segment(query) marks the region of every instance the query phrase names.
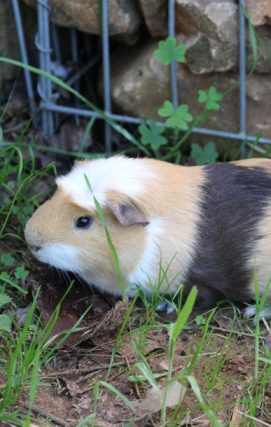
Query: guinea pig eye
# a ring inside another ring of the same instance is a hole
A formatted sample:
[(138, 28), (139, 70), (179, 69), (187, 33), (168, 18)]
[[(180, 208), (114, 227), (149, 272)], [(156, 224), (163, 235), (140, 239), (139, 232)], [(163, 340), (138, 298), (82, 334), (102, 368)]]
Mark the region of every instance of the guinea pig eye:
[(90, 216), (82, 216), (78, 218), (77, 218), (75, 222), (76, 227), (79, 228), (85, 229), (89, 228), (92, 222), (93, 222), (93, 218)]

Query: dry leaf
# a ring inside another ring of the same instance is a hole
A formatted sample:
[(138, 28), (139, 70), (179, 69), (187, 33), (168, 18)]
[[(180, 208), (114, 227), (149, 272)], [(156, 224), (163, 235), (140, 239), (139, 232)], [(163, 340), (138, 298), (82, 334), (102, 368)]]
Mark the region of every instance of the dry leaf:
[(164, 360), (162, 360), (159, 365), (163, 370), (168, 371), (169, 367), (169, 365), (168, 361)]
[(166, 407), (172, 408), (174, 407), (183, 400), (186, 391), (186, 387), (181, 384), (181, 383), (177, 381), (173, 381), (166, 389), (166, 387), (160, 388), (156, 388), (152, 387), (148, 392), (146, 398), (139, 401), (133, 402), (135, 408), (139, 410), (149, 414), (161, 410), (163, 405), (164, 399), (166, 396)]

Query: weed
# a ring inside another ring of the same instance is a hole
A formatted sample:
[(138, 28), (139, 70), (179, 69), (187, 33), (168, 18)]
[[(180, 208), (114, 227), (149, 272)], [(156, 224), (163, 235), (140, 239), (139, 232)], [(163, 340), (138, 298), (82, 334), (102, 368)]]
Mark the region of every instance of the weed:
[(210, 163), (214, 163), (217, 160), (218, 154), (215, 147), (214, 143), (210, 142), (209, 142), (202, 148), (197, 144), (192, 143), (191, 157), (195, 160), (198, 165), (202, 165)]
[[(95, 425), (99, 409), (99, 399), (106, 391), (112, 394), (134, 414), (134, 404), (128, 396), (114, 385), (113, 364), (114, 358), (120, 355), (124, 341), (128, 336), (135, 355), (129, 362), (125, 372), (129, 381), (146, 389), (150, 387), (161, 392), (160, 413), (160, 422), (173, 427), (181, 424), (181, 420), (193, 423), (193, 419), (202, 418), (213, 426), (222, 426), (222, 421), (228, 421), (225, 407), (232, 412), (233, 406), (237, 404), (242, 417), (239, 425), (254, 425), (258, 417), (271, 420), (270, 409), (265, 397), (270, 391), (270, 377), (271, 373), (270, 352), (267, 346), (263, 347), (259, 315), (257, 319), (255, 329), (245, 334), (240, 312), (232, 308), (231, 315), (234, 319), (237, 330), (228, 326), (215, 329), (213, 323), (215, 312), (197, 316), (193, 324), (188, 320), (196, 298), (196, 289), (192, 290), (184, 305), (176, 303), (177, 318), (175, 322), (170, 322), (158, 318), (155, 310), (161, 302), (159, 290), (163, 282), (167, 283), (167, 271), (161, 267), (159, 282), (152, 285), (156, 291), (148, 298), (138, 288), (127, 309), (115, 340), (107, 369), (102, 380), (95, 378), (92, 384), (92, 413), (79, 422), (78, 426)], [(1, 221), (0, 242), (4, 249), (0, 256), (0, 309), (6, 313), (0, 314), (0, 374), (5, 375), (0, 387), (0, 420), (24, 426), (31, 425), (31, 411), (40, 383), (40, 372), (44, 364), (48, 364), (65, 339), (79, 326), (82, 316), (72, 329), (61, 336), (49, 338), (58, 316), (59, 304), (45, 328), (41, 328), (41, 318), (36, 316), (37, 294), (29, 308), (22, 326), (18, 325), (8, 310), (9, 306), (15, 303), (18, 294), (24, 299), (26, 291), (25, 285), (29, 272), (29, 267), (23, 258), (20, 249), (13, 251), (14, 241), (21, 241), (24, 224), (46, 192), (31, 191), (37, 182), (55, 167), (50, 165), (40, 171), (36, 170), (35, 157), (31, 149), (38, 146), (34, 143), (26, 148), (19, 140), (17, 145), (5, 141), (0, 131), (1, 160), (0, 175), (1, 194), (0, 215)], [(139, 127), (141, 142), (119, 125), (108, 119), (105, 113), (95, 107), (73, 89), (58, 79), (33, 67), (24, 65), (16, 61), (0, 58), (0, 61), (12, 63), (49, 78), (61, 87), (75, 95), (102, 117), (118, 132), (146, 155), (153, 153), (156, 157), (181, 162), (180, 150), (195, 127), (207, 118), (211, 111), (219, 109), (224, 95), (211, 86), (207, 91), (199, 91), (198, 99), (203, 111), (198, 117), (193, 118), (187, 105), (174, 106), (168, 99), (159, 110), (160, 117), (166, 120), (163, 124), (152, 121), (143, 121)], [(231, 370), (226, 370), (229, 359), (237, 359), (238, 352), (247, 353), (236, 340), (248, 336), (249, 343), (253, 342), (254, 359), (250, 366), (252, 373), (242, 372), (245, 380), (240, 380), (238, 369), (231, 377)], [(185, 46), (178, 46), (174, 37), (160, 43), (155, 56), (166, 65), (173, 61), (184, 62)], [(192, 145), (191, 155), (198, 165), (216, 161), (217, 153), (212, 142), (202, 148), (196, 144)], [(99, 202), (95, 198), (95, 205), (103, 224), (107, 240), (115, 265), (121, 290), (125, 294), (118, 257)], [(172, 409), (167, 406), (170, 387), (175, 381), (183, 387), (183, 395)], [(28, 390), (29, 408), (23, 422), (20, 412), (15, 406), (22, 389)], [(158, 336), (162, 343), (157, 351), (148, 353), (147, 346), (150, 333), (154, 337)], [(234, 402), (225, 403), (226, 391), (237, 385), (240, 389), (234, 398)], [(178, 347), (187, 331), (193, 338), (180, 355)], [(82, 150), (95, 119), (90, 119), (82, 141)], [(143, 308), (138, 315), (133, 314), (137, 299), (142, 301)], [(264, 305), (265, 299), (258, 296), (256, 301), (258, 314)], [(138, 417), (134, 415), (122, 425), (128, 426), (136, 421)], [(163, 363), (154, 365), (152, 357), (161, 358)], [(255, 35), (250, 27), (250, 36), (255, 48)], [(38, 145), (42, 149), (47, 151), (60, 150)], [(168, 134), (173, 134), (173, 139), (168, 138)], [(88, 158), (97, 156), (89, 153)], [(82, 157), (78, 152), (72, 155)], [(180, 291), (180, 303), (183, 298)], [(196, 333), (193, 326), (196, 322)]]
[[(163, 105), (158, 110), (158, 115), (166, 119), (165, 126), (150, 120), (141, 123), (138, 129), (141, 136), (141, 142), (144, 147), (149, 146), (156, 158), (167, 160), (173, 160), (178, 164), (181, 160), (181, 149), (194, 129), (207, 118), (210, 112), (220, 109), (220, 104), (224, 96), (224, 94), (218, 92), (216, 88), (212, 86), (206, 91), (200, 90), (198, 94), (198, 101), (204, 108), (201, 114), (194, 118), (189, 112), (189, 105), (183, 104), (175, 107), (170, 100), (165, 100)], [(175, 37), (169, 37), (164, 41), (159, 42), (159, 47), (153, 55), (165, 65), (169, 65), (174, 61), (181, 63), (185, 61), (185, 52), (186, 48), (183, 44), (177, 45)], [(195, 160), (197, 164), (204, 164), (214, 162), (218, 156), (218, 154), (213, 143), (209, 143), (203, 150), (198, 144), (193, 144), (191, 155)], [(170, 138), (167, 138), (162, 134), (170, 131), (174, 136), (173, 141), (175, 145), (170, 145)], [(184, 135), (177, 141), (180, 131), (185, 131)]]
[[(7, 314), (0, 314), (0, 331), (10, 332), (11, 330), (11, 319), (9, 315)], [(0, 309), (1, 309), (6, 305), (10, 303), (11, 303), (12, 299), (6, 294), (2, 291), (2, 293), (0, 290)]]
[[(31, 408), (34, 402), (40, 382), (39, 378), (41, 366), (48, 363), (58, 348), (78, 326), (82, 319), (82, 316), (71, 331), (63, 331), (63, 335), (49, 339), (59, 315), (60, 303), (56, 308), (46, 326), (42, 326), (42, 318), (36, 316), (37, 293), (31, 305), (25, 309), (25, 314), (21, 326), (16, 319), (16, 302), (25, 305), (25, 297), (28, 292), (25, 285), (29, 272), (21, 253), (20, 246), (24, 224), (37, 206), (39, 199), (47, 195), (47, 191), (37, 192), (32, 191), (36, 182), (42, 178), (50, 169), (54, 169), (54, 165), (49, 165), (39, 171), (36, 170), (35, 158), (30, 147), (24, 151), (30, 155), (23, 155), (23, 147), (9, 145), (0, 150), (0, 185), (3, 190), (1, 194), (0, 215), (1, 220), (0, 233), (0, 249), (5, 248), (0, 255), (0, 349), (1, 353), (0, 364), (0, 379), (3, 375), (4, 386), (0, 385), (0, 421), (13, 423), (26, 427), (30, 425), (31, 417)], [(29, 407), (24, 422), (21, 421), (21, 416), (16, 409), (16, 404), (22, 390), (29, 390)], [(13, 305), (13, 310), (8, 309)]]

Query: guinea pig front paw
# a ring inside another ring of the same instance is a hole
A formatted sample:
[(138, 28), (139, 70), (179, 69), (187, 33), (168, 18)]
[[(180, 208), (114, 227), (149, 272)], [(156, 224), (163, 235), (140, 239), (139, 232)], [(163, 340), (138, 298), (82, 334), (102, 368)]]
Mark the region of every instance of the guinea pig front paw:
[(167, 301), (163, 301), (163, 302), (159, 304), (156, 308), (156, 312), (167, 312), (165, 313), (170, 314), (176, 311), (176, 310), (173, 304), (172, 304)]
[(137, 295), (138, 295), (139, 291), (140, 291), (140, 287), (136, 284), (132, 283), (130, 283), (126, 289), (125, 292), (128, 297), (132, 299)]
[[(254, 322), (256, 321), (257, 309), (256, 304), (252, 305), (249, 305), (244, 311), (244, 318), (253, 320)], [(258, 314), (260, 319), (264, 318), (267, 319), (271, 319), (271, 306), (270, 304), (266, 304), (263, 308)]]

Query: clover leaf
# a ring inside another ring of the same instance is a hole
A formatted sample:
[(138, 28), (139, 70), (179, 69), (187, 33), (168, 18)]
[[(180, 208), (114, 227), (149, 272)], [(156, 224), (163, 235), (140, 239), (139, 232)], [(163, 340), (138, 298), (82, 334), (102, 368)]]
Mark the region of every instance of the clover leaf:
[(206, 319), (203, 315), (197, 315), (195, 319), (195, 323), (199, 326), (203, 326), (206, 325), (207, 320)]
[(164, 126), (162, 126), (158, 124), (153, 121), (149, 121), (147, 124), (143, 122), (139, 127), (138, 129), (141, 135), (141, 142), (145, 145), (150, 145), (151, 147), (154, 151), (158, 150), (161, 146), (166, 144), (167, 143), (167, 139), (163, 136), (161, 135), (165, 129)]
[(1, 308), (5, 305), (10, 303), (12, 300), (8, 295), (4, 293), (0, 293), (0, 308)]
[(175, 111), (174, 107), (171, 101), (166, 100), (163, 105), (158, 111), (159, 116), (164, 117), (168, 117), (173, 115)]
[(0, 314), (0, 329), (1, 331), (10, 332), (11, 330), (11, 318), (6, 314)]
[(29, 274), (30, 273), (26, 270), (25, 269), (24, 265), (20, 265), (22, 266), (17, 267), (15, 273), (15, 274), (16, 279), (23, 279), (23, 280), (27, 278)]
[(174, 37), (169, 37), (164, 41), (160, 41), (158, 45), (160, 47), (154, 52), (154, 56), (160, 60), (164, 65), (169, 65), (172, 61), (176, 61), (181, 63), (185, 61), (185, 56), (186, 46), (183, 44), (176, 45), (176, 38)]
[(219, 110), (220, 108), (220, 102), (223, 98), (223, 94), (218, 92), (216, 88), (212, 86), (206, 91), (200, 90), (198, 93), (198, 101), (201, 103), (206, 105), (207, 110), (211, 111), (212, 110)]
[(218, 156), (218, 154), (216, 150), (215, 144), (211, 142), (209, 142), (202, 148), (197, 144), (196, 143), (192, 144), (191, 157), (195, 160), (198, 165), (203, 165), (205, 164), (214, 163)]
[[(11, 328), (11, 319), (9, 315), (7, 314), (0, 314), (0, 331), (3, 331), (10, 332)], [(7, 294), (0, 292), (0, 308), (1, 308), (5, 305), (10, 303), (12, 300)]]
[(192, 115), (188, 112), (188, 105), (185, 104), (181, 105), (175, 109), (172, 103), (173, 102), (166, 100), (168, 101), (165, 101), (162, 107), (158, 110), (158, 114), (162, 117), (167, 117), (167, 121), (166, 122), (169, 127), (171, 127), (176, 128), (180, 130), (185, 128), (186, 126), (187, 128), (187, 122), (189, 122), (193, 120), (193, 119)]
[(3, 265), (7, 267), (11, 267), (13, 266), (15, 261), (13, 257), (9, 254), (7, 253), (0, 255), (0, 261)]

